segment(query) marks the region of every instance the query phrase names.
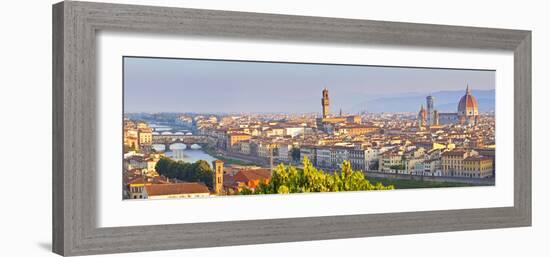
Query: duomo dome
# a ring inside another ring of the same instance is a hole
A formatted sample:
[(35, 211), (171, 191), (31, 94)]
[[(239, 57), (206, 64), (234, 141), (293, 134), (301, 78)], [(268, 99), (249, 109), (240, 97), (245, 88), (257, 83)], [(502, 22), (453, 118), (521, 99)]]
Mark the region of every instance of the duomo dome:
[(467, 87), (466, 92), (466, 94), (461, 98), (459, 102), (457, 111), (458, 116), (477, 116), (478, 114), (478, 103), (476, 99), (471, 93), (469, 87)]

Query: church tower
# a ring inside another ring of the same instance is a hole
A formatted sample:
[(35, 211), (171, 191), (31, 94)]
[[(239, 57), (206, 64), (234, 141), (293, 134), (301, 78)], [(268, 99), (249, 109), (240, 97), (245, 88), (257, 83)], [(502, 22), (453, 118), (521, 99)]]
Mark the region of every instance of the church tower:
[(434, 118), (434, 97), (430, 95), (426, 97), (427, 113), (427, 122), (426, 120), (427, 126), (435, 125)]
[(426, 110), (423, 105), (422, 104), (419, 112), (418, 115), (418, 124), (419, 128), (422, 128), (426, 126), (427, 119), (427, 115)]
[(223, 161), (219, 160), (213, 160), (212, 165), (214, 170), (213, 175), (213, 189), (217, 195), (221, 195), (223, 192)]
[(322, 112), (323, 118), (328, 118), (329, 114), (329, 102), (328, 89), (325, 88), (322, 92)]

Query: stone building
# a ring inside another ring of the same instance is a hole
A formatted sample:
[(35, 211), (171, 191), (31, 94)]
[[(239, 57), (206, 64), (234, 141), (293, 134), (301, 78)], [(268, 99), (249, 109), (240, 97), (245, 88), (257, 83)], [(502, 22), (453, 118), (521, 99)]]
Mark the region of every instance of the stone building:
[(336, 124), (344, 123), (355, 124), (361, 124), (361, 118), (359, 115), (333, 116), (330, 115), (329, 106), (329, 94), (328, 89), (325, 88), (322, 92), (322, 97), (321, 101), (322, 107), (322, 117), (316, 119), (317, 128), (323, 131), (328, 132), (332, 132)]
[(219, 195), (223, 194), (223, 173), (224, 175), (223, 168), (223, 161), (220, 160), (216, 160), (212, 162), (213, 170), (213, 190), (215, 194)]
[(418, 115), (418, 122), (420, 127), (426, 126), (428, 127), (433, 126), (451, 124), (472, 125), (476, 125), (479, 117), (478, 104), (477, 99), (472, 94), (468, 85), (465, 94), (459, 100), (456, 113), (441, 113), (434, 109), (434, 104), (435, 98), (431, 95), (426, 98), (428, 109), (424, 111), (423, 105)]

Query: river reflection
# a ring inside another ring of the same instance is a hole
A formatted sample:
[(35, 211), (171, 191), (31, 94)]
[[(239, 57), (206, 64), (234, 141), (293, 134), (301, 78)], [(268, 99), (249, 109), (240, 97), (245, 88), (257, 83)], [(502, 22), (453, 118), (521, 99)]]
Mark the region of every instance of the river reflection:
[(190, 149), (177, 149), (179, 150), (174, 150), (166, 152), (166, 156), (167, 156), (173, 159), (191, 163), (195, 162), (199, 160), (204, 160), (206, 161), (211, 165), (212, 160), (213, 161), (217, 159), (202, 150)]
[[(188, 148), (185, 144), (178, 143), (170, 145), (169, 150), (165, 152), (166, 156), (171, 158), (175, 160), (187, 162), (191, 163), (195, 162), (199, 160), (203, 160), (207, 161), (210, 166), (212, 161), (216, 160), (216, 158), (208, 154), (201, 149), (197, 149), (198, 145), (193, 145)], [(159, 152), (164, 152), (165, 150), (165, 145), (159, 144), (154, 144), (152, 148)]]

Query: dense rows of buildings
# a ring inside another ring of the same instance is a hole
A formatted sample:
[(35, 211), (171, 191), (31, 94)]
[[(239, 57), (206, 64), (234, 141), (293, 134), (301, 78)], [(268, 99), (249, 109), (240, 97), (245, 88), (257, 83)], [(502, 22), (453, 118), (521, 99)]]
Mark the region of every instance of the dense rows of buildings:
[(212, 163), (213, 181), (212, 186), (208, 187), (205, 183), (197, 182), (181, 181), (177, 179), (170, 179), (164, 176), (158, 174), (155, 170), (155, 165), (163, 154), (157, 154), (155, 153), (143, 154), (132, 152), (125, 154), (124, 163), (123, 181), (122, 190), (124, 199), (157, 199), (180, 198), (188, 198), (236, 194), (244, 187), (253, 190), (261, 183), (268, 183), (271, 177), (271, 172), (269, 169), (256, 166), (246, 166), (232, 165), (228, 167), (224, 167), (223, 161), (217, 160)]
[(264, 160), (267, 164), (271, 158), (275, 162), (299, 164), (306, 157), (316, 166), (327, 171), (338, 170), (343, 160), (350, 160), (354, 169), (372, 172), (407, 174), (411, 175), (485, 178), (494, 176), (495, 122), (493, 114), (480, 114), (476, 100), (467, 86), (465, 94), (458, 102), (457, 113), (441, 113), (434, 109), (435, 98), (431, 96), (426, 97), (427, 110), (422, 106), (418, 115), (394, 113), (390, 114), (346, 115), (331, 116), (329, 110), (329, 90), (323, 90), (321, 102), (322, 116), (308, 115), (267, 115), (257, 114), (216, 116), (212, 115), (181, 116), (181, 120), (186, 120), (196, 126), (198, 133), (213, 138), (217, 144), (217, 148), (225, 154)]
[(124, 146), (129, 149), (135, 150), (139, 150), (141, 146), (141, 148), (146, 148), (151, 146), (152, 142), (152, 138), (153, 132), (151, 128), (144, 122), (136, 122), (128, 120), (124, 120)]
[(426, 109), (423, 104), (418, 113), (392, 113), (349, 115), (343, 114), (331, 115), (328, 89), (323, 90), (321, 99), (322, 115), (313, 114), (186, 114), (179, 116), (176, 123), (193, 129), (194, 135), (208, 138), (209, 146), (214, 151), (227, 157), (254, 162), (257, 166), (224, 165), (221, 161), (212, 162), (213, 184), (210, 188), (203, 183), (176, 180), (160, 176), (155, 170), (155, 165), (164, 154), (151, 151), (154, 137), (163, 135), (155, 132), (145, 123), (125, 120), (124, 129), (124, 197), (129, 199), (200, 197), (204, 196), (237, 193), (243, 186), (253, 190), (260, 182), (268, 182), (271, 176), (270, 165), (278, 163), (298, 165), (306, 158), (315, 166), (328, 172), (339, 170), (343, 161), (350, 161), (352, 169), (383, 174), (398, 174), (447, 178), (458, 177), (472, 179), (491, 178), (495, 176), (495, 121), (493, 113), (479, 113), (477, 101), (467, 86), (465, 94), (458, 102), (456, 113), (440, 113), (435, 108), (435, 98), (431, 96), (426, 97)]
[(267, 183), (271, 177), (271, 173), (269, 169), (258, 167), (260, 166), (245, 166), (233, 165), (229, 167), (224, 167), (224, 163), (220, 160), (216, 160), (212, 163), (213, 179), (212, 187), (208, 187), (205, 183), (197, 182), (181, 181), (177, 179), (171, 179), (158, 174), (156, 170), (156, 166), (159, 160), (166, 155), (161, 152), (152, 151), (152, 129), (144, 122), (137, 122), (126, 120), (124, 126), (124, 144), (123, 169), (123, 181), (122, 190), (124, 199), (152, 199), (185, 198), (203, 197), (217, 195), (236, 194), (244, 187), (254, 190), (261, 182)]

